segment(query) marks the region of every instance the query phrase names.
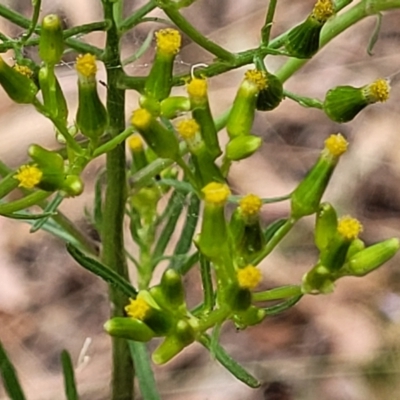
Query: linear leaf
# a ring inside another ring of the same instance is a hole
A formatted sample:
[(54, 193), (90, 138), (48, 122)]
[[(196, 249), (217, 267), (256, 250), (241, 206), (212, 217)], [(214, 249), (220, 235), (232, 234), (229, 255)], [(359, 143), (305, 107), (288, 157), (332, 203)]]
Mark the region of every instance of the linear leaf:
[(69, 353), (64, 349), (61, 354), (61, 359), (63, 371), (64, 383), (65, 392), (67, 400), (79, 400), (79, 398), (76, 386), (74, 370), (71, 358)]

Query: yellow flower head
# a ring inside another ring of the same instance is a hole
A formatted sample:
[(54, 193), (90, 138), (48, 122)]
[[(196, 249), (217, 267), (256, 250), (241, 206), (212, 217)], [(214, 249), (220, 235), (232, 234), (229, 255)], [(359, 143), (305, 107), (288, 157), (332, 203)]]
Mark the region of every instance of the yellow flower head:
[(370, 101), (373, 102), (384, 102), (388, 100), (390, 92), (390, 86), (387, 80), (382, 78), (379, 79), (367, 86), (367, 95)]
[(187, 86), (187, 91), (189, 95), (189, 96), (193, 97), (204, 98), (207, 96), (207, 82), (205, 79), (199, 78), (193, 78), (189, 83)]
[(245, 80), (257, 86), (257, 88), (259, 91), (267, 88), (267, 77), (265, 72), (264, 71), (254, 70), (247, 70), (245, 74)]
[(138, 152), (142, 150), (143, 150), (143, 141), (140, 135), (136, 134), (133, 134), (128, 140), (128, 145), (130, 149), (134, 152)]
[(261, 209), (262, 203), (261, 199), (257, 196), (253, 194), (249, 194), (245, 196), (240, 200), (239, 205), (243, 215), (251, 217), (259, 213), (260, 209)]
[(33, 74), (33, 72), (28, 66), (17, 64), (16, 64), (13, 66), (14, 70), (15, 70), (21, 74), (29, 78), (32, 78)]
[(196, 134), (200, 131), (200, 127), (196, 120), (192, 119), (186, 119), (188, 120), (183, 120), (178, 123), (177, 126), (177, 130), (180, 136), (184, 139), (190, 139), (194, 138)]
[(353, 240), (356, 239), (363, 229), (362, 224), (356, 219), (349, 216), (345, 216), (341, 218), (340, 218), (337, 229), (339, 234), (345, 238), (349, 240)]
[(204, 194), (205, 202), (216, 205), (224, 205), (231, 193), (229, 188), (226, 184), (215, 182), (211, 182), (205, 186), (202, 190)]
[(328, 137), (325, 141), (325, 149), (328, 150), (331, 155), (337, 157), (343, 154), (347, 150), (348, 144), (347, 140), (344, 138), (342, 134), (338, 133), (339, 134), (333, 134)]
[(76, 60), (76, 65), (75, 67), (79, 74), (86, 78), (93, 77), (94, 77), (97, 71), (96, 58), (94, 55), (88, 53), (83, 55), (79, 55)]
[(165, 28), (167, 29), (162, 29), (157, 32), (156, 31), (157, 50), (163, 54), (174, 55), (179, 51), (181, 44), (181, 36), (178, 30), (171, 28)]
[(149, 304), (142, 298), (138, 298), (136, 299), (130, 299), (130, 304), (125, 307), (125, 311), (126, 311), (129, 317), (144, 321), (142, 320), (147, 316), (148, 312), (151, 308)]
[(311, 15), (314, 19), (322, 23), (326, 22), (334, 13), (334, 9), (332, 0), (318, 0), (314, 7), (314, 8)]
[(262, 275), (260, 270), (256, 267), (252, 265), (249, 265), (244, 268), (238, 270), (237, 273), (238, 282), (240, 287), (246, 289), (254, 289), (260, 282), (262, 278)]
[(22, 165), (19, 169), (14, 177), (16, 179), (20, 182), (18, 186), (28, 189), (31, 189), (40, 182), (43, 175), (42, 171), (38, 167), (34, 165)]
[(134, 111), (131, 118), (131, 122), (134, 127), (140, 130), (140, 129), (144, 129), (148, 128), (151, 122), (153, 117), (149, 111), (143, 108), (141, 108)]

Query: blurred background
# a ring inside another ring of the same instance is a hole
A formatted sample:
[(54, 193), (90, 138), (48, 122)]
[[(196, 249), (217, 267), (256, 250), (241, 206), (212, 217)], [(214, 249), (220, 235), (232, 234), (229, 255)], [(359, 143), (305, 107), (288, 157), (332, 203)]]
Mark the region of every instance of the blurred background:
[[(164, 400), (217, 400), (221, 398), (259, 400), (367, 400), (400, 399), (400, 271), (398, 255), (382, 268), (362, 279), (348, 278), (340, 280), (334, 293), (326, 296), (306, 296), (293, 309), (239, 333), (231, 323), (224, 326), (221, 342), (232, 356), (243, 363), (263, 384), (256, 390), (248, 388), (230, 375), (200, 346), (192, 345), (166, 366), (156, 367), (157, 381)], [(29, 225), (0, 218), (0, 338), (14, 362), (29, 400), (51, 400), (64, 399), (59, 353), (65, 348), (70, 352), (76, 365), (78, 388), (83, 400), (105, 400), (109, 398), (110, 342), (102, 327), (108, 316), (107, 287), (101, 280), (82, 269), (67, 254), (63, 243), (46, 233), (29, 234)], [(368, 244), (391, 237), (400, 236), (400, 134), (399, 85), (393, 84), (390, 101), (369, 107), (350, 123), (341, 125), (332, 122), (319, 110), (303, 108), (288, 99), (272, 112), (257, 114), (253, 131), (264, 138), (261, 150), (249, 159), (234, 165), (229, 181), (237, 194), (255, 193), (263, 198), (288, 194), (316, 160), (325, 139), (330, 133), (341, 132), (350, 140), (350, 148), (339, 164), (324, 199), (333, 203), (341, 215), (348, 214), (358, 218), (364, 226), (362, 237)], [(285, 88), (298, 94), (322, 99), (329, 88), (339, 85), (362, 86), (380, 77), (388, 77), (400, 70), (400, 10), (384, 14), (380, 34), (371, 57), (366, 50), (376, 22), (374, 18), (366, 19), (337, 38), (286, 83)], [(197, 0), (184, 14), (199, 30), (231, 51), (239, 51), (258, 46), (267, 5), (266, 1)], [(26, 160), (27, 146), (33, 142), (49, 148), (57, 148), (51, 124), (28, 106), (14, 105), (0, 89), (0, 159), (14, 168)], [(282, 284), (299, 283), (303, 274), (315, 263), (317, 255), (313, 243), (313, 218), (303, 219), (263, 264), (264, 290)], [(66, 27), (102, 19), (101, 4), (99, 0), (43, 0), (43, 14), (54, 13), (61, 15)], [(94, 234), (84, 217), (84, 210), (92, 207), (94, 177), (101, 170), (104, 160), (95, 160), (85, 172), (86, 189), (81, 197), (64, 201), (62, 210), (90, 234)], [(209, 80), (212, 111), (217, 116), (231, 104), (245, 69), (239, 69)], [(271, 34), (276, 36), (304, 19), (313, 7), (314, 0), (280, 0)], [(76, 78), (73, 67), (74, 53), (66, 55), (57, 72), (69, 103), (71, 117), (76, 111)], [(194, 63), (212, 63), (212, 57), (185, 38), (182, 51), (175, 65), (177, 72), (188, 72)], [(142, 44), (149, 32), (162, 24), (143, 23), (123, 38), (123, 57), (131, 56)], [(150, 49), (141, 59), (125, 68), (129, 75), (147, 75), (154, 50)], [(264, 224), (287, 215), (289, 205), (285, 202), (263, 207)], [(4, 4), (28, 16), (32, 12), (30, 0), (0, 0)], [(199, 296), (199, 274), (194, 270), (186, 278), (190, 295)], [(22, 31), (0, 17), (0, 31), (16, 38)], [(268, 57), (267, 66), (272, 73), (286, 60), (282, 57)], [(85, 36), (88, 42), (101, 47), (105, 42), (101, 32)], [(127, 94), (127, 116), (137, 105), (137, 95), (132, 92)], [(126, 0), (126, 14), (137, 8), (145, 1)], [(0, 383), (0, 400), (7, 398)], [(12, 64), (12, 52), (5, 55)], [(151, 15), (163, 17), (159, 11)]]

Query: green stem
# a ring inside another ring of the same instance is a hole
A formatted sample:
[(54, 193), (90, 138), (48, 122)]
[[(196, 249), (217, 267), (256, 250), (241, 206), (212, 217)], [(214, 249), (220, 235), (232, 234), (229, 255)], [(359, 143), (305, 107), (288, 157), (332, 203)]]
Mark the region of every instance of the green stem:
[(300, 286), (294, 285), (288, 285), (261, 292), (256, 292), (252, 293), (252, 301), (257, 302), (278, 300), (295, 296), (302, 294)]
[(33, 14), (28, 32), (24, 36), (21, 43), (25, 43), (31, 36), (34, 32), (36, 28), (38, 22), (41, 6), (41, 0), (37, 0), (34, 4), (34, 7)]
[(270, 254), (277, 245), (286, 235), (291, 229), (297, 221), (296, 219), (292, 218), (286, 221), (285, 224), (280, 227), (275, 233), (261, 252), (257, 256), (253, 261), (252, 264), (255, 265), (259, 264), (266, 256)]
[(134, 12), (134, 13), (124, 20), (123, 20), (119, 26), (119, 31), (121, 35), (135, 26), (142, 20), (142, 18), (150, 12), (157, 7), (156, 1), (154, 0), (150, 0), (149, 2)]
[[(400, 8), (400, 0), (364, 0), (357, 4), (344, 13), (333, 18), (326, 23), (321, 33), (320, 45), (321, 49), (324, 46), (341, 33), (361, 20), (369, 16), (391, 9)], [(274, 74), (283, 82), (284, 82), (310, 60), (306, 59), (301, 59), (291, 58)]]
[(286, 90), (284, 90), (284, 96), (291, 99), (296, 102), (300, 105), (307, 108), (309, 107), (312, 108), (323, 109), (323, 102), (317, 99), (302, 96), (298, 95)]
[(277, 0), (270, 0), (266, 17), (266, 20), (264, 25), (261, 31), (261, 35), (262, 39), (261, 41), (263, 45), (268, 45), (270, 37), (270, 34), (272, 26), (274, 16), (277, 3)]
[[(106, 171), (107, 183), (105, 197), (101, 236), (103, 245), (102, 261), (122, 277), (129, 280), (124, 244), (123, 225), (127, 192), (126, 187), (126, 172), (125, 147), (123, 142), (107, 154), (106, 165)], [(107, 33), (105, 54), (103, 58), (107, 74), (107, 108), (109, 116), (109, 133), (113, 139), (125, 130), (125, 92), (116, 87), (118, 77), (121, 71), (121, 65), (119, 53), (120, 47), (118, 30), (113, 17), (113, 2), (103, 0), (104, 19), (112, 21), (111, 26)], [(112, 378), (112, 400), (132, 400), (134, 396), (133, 387), (134, 371), (127, 341), (119, 338), (112, 338), (113, 365)], [(110, 294), (112, 317), (119, 317), (124, 316), (124, 307), (128, 302), (128, 298), (113, 287), (109, 287)]]
[(220, 59), (226, 62), (235, 63), (236, 57), (234, 54), (226, 50), (214, 42), (205, 37), (184, 18), (174, 6), (162, 8), (165, 13), (177, 27), (181, 30), (196, 43), (204, 49), (208, 51), (212, 54), (216, 56)]
[(7, 214), (25, 209), (37, 204), (51, 195), (52, 193), (50, 192), (39, 190), (28, 195), (22, 198), (8, 203), (0, 204), (0, 214)]
[(132, 135), (134, 129), (133, 127), (129, 127), (115, 137), (100, 146), (94, 150), (92, 155), (94, 159), (95, 158), (111, 150), (112, 150), (125, 141), (128, 137)]

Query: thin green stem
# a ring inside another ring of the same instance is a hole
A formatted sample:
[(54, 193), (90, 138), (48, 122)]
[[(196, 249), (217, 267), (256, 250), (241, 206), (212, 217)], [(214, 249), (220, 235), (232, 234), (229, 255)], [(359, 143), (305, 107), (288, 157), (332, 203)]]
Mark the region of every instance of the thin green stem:
[(8, 203), (0, 204), (0, 214), (7, 214), (25, 209), (37, 204), (51, 195), (52, 193), (50, 192), (39, 190), (28, 195), (22, 198)]
[(150, 0), (149, 2), (137, 10), (127, 18), (121, 22), (119, 26), (119, 30), (120, 34), (122, 34), (129, 30), (138, 24), (142, 19), (145, 16), (150, 12), (157, 7), (156, 1), (154, 0)]
[(212, 54), (216, 56), (220, 59), (230, 63), (235, 63), (237, 57), (232, 53), (226, 50), (214, 42), (207, 38), (203, 35), (186, 20), (179, 12), (175, 7), (166, 7), (162, 9), (165, 13), (177, 27), (181, 30), (196, 43), (204, 49), (208, 51)]
[(125, 141), (128, 137), (132, 135), (134, 129), (133, 127), (129, 127), (115, 137), (95, 149), (92, 154), (93, 158), (95, 158), (112, 150)]
[[(400, 8), (400, 0), (363, 0), (362, 2), (358, 3), (342, 14), (336, 16), (327, 22), (321, 33), (320, 46), (321, 48), (341, 33), (361, 20), (369, 16), (374, 15), (386, 10)], [(275, 74), (283, 83), (294, 74), (298, 70), (310, 60), (306, 59), (302, 59), (290, 58)]]
[[(107, 153), (106, 166), (106, 176), (107, 182), (101, 233), (103, 246), (102, 261), (114, 271), (124, 278), (129, 280), (124, 244), (123, 225), (127, 192), (126, 187), (126, 166), (124, 141)], [(113, 139), (125, 130), (125, 92), (116, 87), (117, 82), (121, 69), (119, 34), (113, 16), (113, 2), (103, 0), (104, 19), (112, 21), (111, 28), (107, 31), (106, 46), (103, 60), (105, 64), (107, 75), (107, 108), (109, 116), (109, 133)], [(119, 338), (112, 338), (113, 363), (112, 380), (112, 400), (132, 400), (134, 396), (133, 385), (134, 371), (127, 341)], [(119, 317), (124, 316), (124, 307), (128, 302), (128, 298), (113, 287), (109, 286), (112, 317)]]
[(28, 32), (25, 34), (22, 40), (22, 43), (25, 43), (35, 31), (38, 22), (41, 6), (41, 0), (35, 0), (37, 1), (33, 2), (34, 6), (33, 14)]
[(295, 296), (302, 294), (300, 286), (296, 285), (288, 285), (261, 292), (256, 292), (252, 293), (252, 301), (257, 302), (278, 300)]
[(323, 109), (323, 102), (317, 99), (313, 98), (306, 97), (298, 95), (286, 90), (284, 90), (284, 96), (296, 102), (302, 106), (308, 108), (308, 107), (312, 108)]
[(265, 23), (261, 31), (261, 35), (262, 41), (261, 39), (262, 44), (267, 45), (268, 45), (269, 42), (272, 25), (277, 3), (277, 0), (270, 0), (266, 17)]
[(290, 218), (277, 230), (264, 248), (257, 256), (253, 261), (252, 264), (255, 265), (259, 264), (266, 256), (270, 254), (277, 245), (286, 235), (292, 228), (297, 221), (296, 219)]

